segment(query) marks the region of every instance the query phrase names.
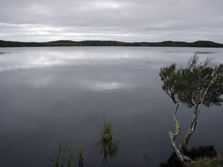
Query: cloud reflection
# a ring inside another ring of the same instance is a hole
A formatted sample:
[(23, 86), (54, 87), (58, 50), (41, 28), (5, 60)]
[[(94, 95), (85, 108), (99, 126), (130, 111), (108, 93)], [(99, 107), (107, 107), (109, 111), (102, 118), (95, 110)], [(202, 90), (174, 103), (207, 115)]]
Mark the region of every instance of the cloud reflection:
[(46, 56), (36, 57), (17, 57), (17, 55), (13, 56), (15, 57), (8, 57), (0, 58), (0, 72), (15, 70), (23, 70), (37, 68), (41, 68), (65, 64), (65, 62), (61, 59), (54, 59), (50, 57)]
[(102, 91), (105, 90), (111, 90), (118, 89), (122, 89), (126, 86), (122, 83), (113, 81), (114, 82), (96, 82), (90, 87), (94, 90)]
[(69, 65), (95, 64), (102, 63), (102, 64), (121, 63), (125, 62), (127, 60), (139, 60), (145, 57), (145, 55), (138, 55), (130, 54), (126, 51), (119, 48), (117, 48), (117, 51), (113, 49), (112, 50), (108, 48), (107, 52), (91, 48), (85, 47), (86, 51), (78, 49), (66, 50), (61, 49), (61, 50), (54, 49), (50, 50), (37, 51), (36, 49), (32, 50), (32, 49), (28, 52), (25, 50), (21, 52), (20, 50), (16, 52), (13, 51), (6, 55), (5, 52), (0, 52), (1, 55), (0, 60), (0, 72), (5, 71), (18, 70), (22, 70), (36, 68), (45, 68), (54, 66)]
[(54, 60), (46, 56), (42, 56), (38, 58), (33, 60), (34, 61), (30, 61), (30, 63), (27, 63), (33, 66), (39, 67), (44, 66), (49, 66), (56, 65), (65, 64), (65, 62), (62, 62), (64, 61), (58, 59)]

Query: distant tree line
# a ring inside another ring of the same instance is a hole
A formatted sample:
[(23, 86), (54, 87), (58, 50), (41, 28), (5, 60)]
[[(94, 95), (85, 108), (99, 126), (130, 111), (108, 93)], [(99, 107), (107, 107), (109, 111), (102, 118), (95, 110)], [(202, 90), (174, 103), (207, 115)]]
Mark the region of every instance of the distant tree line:
[(63, 40), (47, 42), (22, 42), (10, 41), (6, 41), (0, 40), (0, 47), (34, 47), (53, 46), (142, 46), (161, 47), (223, 47), (223, 44), (218, 43), (211, 41), (198, 41), (190, 43), (188, 42), (171, 41), (155, 42), (129, 42), (109, 41), (77, 41)]

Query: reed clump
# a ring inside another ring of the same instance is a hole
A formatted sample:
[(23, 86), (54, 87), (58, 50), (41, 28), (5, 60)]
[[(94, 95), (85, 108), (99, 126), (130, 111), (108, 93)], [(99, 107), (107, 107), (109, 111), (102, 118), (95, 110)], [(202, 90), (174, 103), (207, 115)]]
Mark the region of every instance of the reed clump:
[(73, 166), (74, 160), (74, 151), (72, 151), (68, 145), (67, 143), (64, 147), (60, 142), (59, 145), (58, 151), (54, 156), (49, 158), (49, 159), (52, 163), (53, 167), (69, 167)]
[(107, 121), (106, 117), (104, 117), (103, 122), (103, 128), (101, 132), (101, 138), (98, 143), (102, 147), (102, 151), (101, 152), (103, 156), (102, 165), (103, 166), (109, 166), (109, 164), (108, 157), (112, 158), (116, 155), (118, 151), (118, 147), (117, 142), (114, 138), (114, 130), (112, 124), (112, 119), (111, 121)]

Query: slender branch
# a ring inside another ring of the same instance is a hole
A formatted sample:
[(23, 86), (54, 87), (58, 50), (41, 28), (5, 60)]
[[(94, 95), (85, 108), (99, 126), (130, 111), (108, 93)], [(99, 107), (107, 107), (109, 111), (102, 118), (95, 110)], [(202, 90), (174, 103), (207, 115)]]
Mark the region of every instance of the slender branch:
[(173, 137), (173, 139), (174, 141), (179, 134), (181, 129), (180, 128), (179, 123), (177, 119), (177, 116), (176, 116), (179, 105), (178, 101), (176, 104), (176, 107), (173, 113), (173, 119), (175, 122), (176, 129), (175, 133), (172, 133)]
[(198, 115), (199, 115), (198, 108), (198, 107), (199, 106), (195, 105), (193, 117), (192, 121), (190, 125), (190, 127), (187, 133), (184, 138), (183, 142), (181, 143), (179, 147), (182, 152), (185, 152), (186, 150), (186, 148), (188, 144), (190, 139), (196, 128)]
[(199, 105), (195, 104), (194, 110), (193, 119), (190, 125), (190, 127), (187, 134), (185, 135), (184, 140), (180, 145), (179, 147), (182, 152), (186, 151), (186, 148), (188, 144), (190, 139), (196, 128), (197, 123), (197, 119), (205, 100), (205, 98), (211, 86), (216, 83), (218, 76), (218, 74), (216, 73), (213, 78), (212, 80), (207, 87), (203, 95), (201, 103)]

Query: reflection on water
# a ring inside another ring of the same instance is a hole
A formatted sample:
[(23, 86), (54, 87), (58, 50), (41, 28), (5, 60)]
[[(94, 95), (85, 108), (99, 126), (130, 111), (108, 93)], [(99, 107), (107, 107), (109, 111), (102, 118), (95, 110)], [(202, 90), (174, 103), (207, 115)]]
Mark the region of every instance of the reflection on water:
[(101, 91), (107, 90), (120, 89), (124, 89), (127, 85), (124, 84), (119, 82), (120, 83), (113, 81), (109, 82), (87, 82), (85, 83), (86, 89), (96, 90)]
[[(61, 60), (55, 59), (57, 60), (47, 57), (48, 56), (43, 56), (41, 57), (36, 58), (34, 57), (27, 57), (26, 60), (20, 61), (22, 60), (17, 60), (21, 58), (22, 57), (18, 57), (17, 59), (14, 57), (11, 58), (10, 62), (5, 62), (9, 60), (6, 58), (5, 60), (3, 59), (0, 60), (0, 62), (2, 65), (2, 67), (0, 67), (0, 72), (3, 71), (19, 70), (24, 69), (28, 70), (34, 68), (43, 68), (47, 67), (52, 66), (64, 65), (66, 63)], [(13, 60), (14, 59), (16, 60)], [(6, 64), (7, 63), (9, 64)]]
[(103, 155), (102, 166), (109, 166), (109, 158), (112, 159), (116, 156), (119, 149), (118, 150), (118, 146), (117, 143), (116, 143), (112, 141), (111, 143), (103, 143), (103, 147), (102, 154)]
[[(27, 48), (25, 49), (21, 48), (13, 49), (1, 48), (6, 51), (0, 53), (2, 55), (0, 58), (0, 71), (5, 71), (25, 69), (40, 68), (46, 68), (52, 66), (70, 65), (97, 64), (101, 64), (106, 62), (106, 64), (122, 63), (126, 63), (126, 61), (138, 61), (143, 59), (145, 61), (149, 60), (151, 64), (151, 62), (157, 63), (161, 61), (170, 61), (170, 57), (166, 57), (162, 55), (170, 55), (174, 60), (179, 54), (187, 56), (182, 58), (185, 60), (188, 55), (188, 51), (182, 51), (182, 49), (177, 48), (173, 52), (170, 47), (166, 49), (160, 48), (158, 49), (162, 52), (157, 52), (156, 48), (150, 49), (148, 53), (146, 48), (132, 48), (128, 49), (116, 48), (115, 47), (111, 48), (105, 48), (109, 51), (105, 53), (99, 49), (101, 48), (81, 47), (73, 49), (72, 47), (66, 48), (61, 47), (61, 49), (56, 48), (54, 49), (46, 48), (42, 49), (36, 48)], [(202, 55), (208, 54), (219, 55), (221, 52), (221, 50), (215, 49), (216, 50), (210, 49), (206, 50), (202, 48), (197, 51), (195, 49), (189, 52), (196, 52)], [(136, 54), (131, 50), (135, 50), (139, 53)]]
[(118, 144), (118, 140), (116, 140), (114, 134), (114, 130), (112, 120), (111, 121), (107, 121), (106, 117), (104, 117), (103, 128), (102, 133), (101, 131), (100, 139), (97, 145), (100, 147), (101, 147), (101, 154), (103, 155), (103, 159), (101, 165), (104, 166), (109, 166), (109, 159), (112, 160), (117, 154), (119, 149)]
[[(126, 166), (130, 167), (141, 166), (150, 166), (155, 167), (168, 158), (172, 151), (167, 132), (175, 128), (172, 119), (172, 111), (174, 107), (162, 90), (159, 75), (160, 68), (174, 63), (185, 65), (190, 57), (199, 52), (201, 60), (209, 57), (223, 64), (223, 49), (205, 48), (171, 48), (165, 47), (161, 48), (139, 47), (46, 47), (44, 48), (0, 48), (0, 52), (5, 54), (0, 54), (0, 147), (0, 166), (9, 167), (19, 166), (28, 167), (34, 167), (47, 166), (46, 159), (58, 146), (58, 140), (77, 145), (82, 142), (85, 147), (84, 157), (89, 164), (100, 166), (104, 156), (109, 159), (109, 153), (119, 153), (108, 164), (117, 167)], [(223, 135), (219, 133), (218, 127), (223, 127), (221, 107), (210, 107), (203, 110), (200, 116), (197, 130), (192, 138), (190, 147), (198, 145), (214, 145), (219, 154), (223, 153), (222, 141)], [(96, 147), (92, 147), (98, 140), (97, 136), (100, 132), (101, 118), (105, 113), (108, 118), (115, 118), (114, 125), (121, 133), (122, 142), (115, 147), (115, 140), (111, 148), (107, 147), (101, 156)], [(182, 106), (179, 113), (181, 126), (186, 128), (181, 130), (186, 131), (187, 123), (192, 119), (191, 114), (186, 107)], [(217, 135), (217, 138), (211, 138)]]
[(2, 54), (9, 54), (6, 52), (0, 52), (0, 56)]
[(145, 153), (143, 157), (143, 161), (145, 162), (146, 166), (149, 166), (149, 154), (147, 153)]

